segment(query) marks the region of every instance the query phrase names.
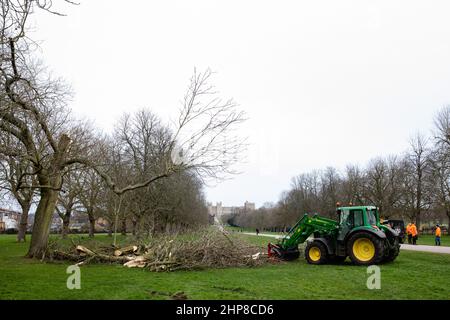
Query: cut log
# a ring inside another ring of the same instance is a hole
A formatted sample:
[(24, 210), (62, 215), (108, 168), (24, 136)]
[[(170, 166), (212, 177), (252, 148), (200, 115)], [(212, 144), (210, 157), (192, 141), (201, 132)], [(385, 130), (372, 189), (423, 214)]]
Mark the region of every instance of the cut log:
[(134, 253), (137, 252), (138, 248), (138, 246), (132, 245), (133, 246), (128, 246), (123, 248), (117, 249), (114, 252), (114, 256), (120, 256), (125, 255), (130, 253)]
[(76, 248), (77, 252), (82, 256), (87, 256), (92, 257), (101, 261), (107, 262), (124, 263), (133, 260), (133, 259), (134, 258), (125, 256), (121, 257), (111, 256), (104, 254), (94, 252), (91, 250), (83, 246), (79, 245)]
[(141, 268), (145, 267), (147, 263), (144, 257), (140, 256), (135, 259), (127, 262), (123, 265), (126, 266), (130, 268), (137, 267)]
[(87, 255), (91, 256), (96, 254), (95, 253), (89, 249), (83, 246), (79, 245), (77, 245), (76, 248), (77, 251), (80, 255), (85, 254), (83, 255)]

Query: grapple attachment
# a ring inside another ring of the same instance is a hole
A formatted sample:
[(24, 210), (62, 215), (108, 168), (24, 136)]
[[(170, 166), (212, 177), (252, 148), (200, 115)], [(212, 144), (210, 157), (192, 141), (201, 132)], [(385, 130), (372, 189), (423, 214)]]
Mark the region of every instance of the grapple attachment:
[(268, 246), (268, 256), (270, 257), (274, 257), (283, 260), (287, 261), (291, 261), (299, 258), (300, 253), (298, 249), (298, 247), (292, 247), (287, 249), (283, 249), (280, 245), (269, 243)]

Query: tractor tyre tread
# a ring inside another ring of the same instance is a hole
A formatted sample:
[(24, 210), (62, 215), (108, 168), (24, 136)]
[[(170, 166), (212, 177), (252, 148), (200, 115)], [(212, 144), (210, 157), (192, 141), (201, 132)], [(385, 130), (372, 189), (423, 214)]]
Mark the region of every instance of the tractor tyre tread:
[[(383, 261), (384, 255), (384, 243), (383, 239), (378, 238), (377, 236), (367, 232), (358, 232), (350, 237), (347, 243), (347, 252), (350, 259), (354, 264), (359, 265), (373, 265), (379, 264)], [(362, 261), (357, 258), (353, 252), (353, 244), (356, 240), (361, 238), (365, 238), (370, 240), (373, 244), (375, 248), (375, 253), (372, 259), (366, 261)]]
[(384, 262), (391, 262), (395, 260), (399, 254), (400, 250), (400, 245), (398, 244), (399, 245), (395, 245), (393, 249), (389, 251), (388, 255), (385, 257)]

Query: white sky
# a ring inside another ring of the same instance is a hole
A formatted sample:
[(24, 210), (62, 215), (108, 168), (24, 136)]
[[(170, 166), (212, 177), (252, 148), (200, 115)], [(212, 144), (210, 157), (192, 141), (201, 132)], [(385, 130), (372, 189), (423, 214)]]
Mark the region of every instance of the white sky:
[(342, 170), (348, 162), (364, 165), (371, 158), (379, 155), (398, 154), (407, 149), (409, 137), (417, 131), (429, 133), (435, 112), (450, 101), (450, 1), (319, 1), (211, 1), (151, 1), (81, 0), (81, 6), (65, 7), (66, 18), (39, 13), (32, 38), (42, 40), (41, 47), (45, 62), (56, 75), (64, 77), (76, 94), (71, 106), (77, 114), (96, 120), (98, 126), (108, 131), (123, 112), (148, 107), (165, 119), (175, 116), (194, 67), (202, 70), (208, 67), (217, 72), (214, 81), (223, 98), (233, 97), (250, 119), (242, 129), (242, 134), (250, 137), (246, 163), (239, 166), (242, 174), (207, 191), (208, 201), (223, 201), (224, 205), (240, 205), (246, 200), (256, 202), (258, 207), (267, 201), (276, 201), (282, 191), (289, 187), (291, 176), (332, 165)]

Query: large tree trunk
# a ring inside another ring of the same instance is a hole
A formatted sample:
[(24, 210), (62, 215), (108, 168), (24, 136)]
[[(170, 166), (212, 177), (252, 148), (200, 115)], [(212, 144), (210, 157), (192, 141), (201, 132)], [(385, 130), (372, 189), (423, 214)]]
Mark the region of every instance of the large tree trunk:
[(450, 234), (450, 210), (446, 210), (446, 212), (449, 222), (447, 230), (449, 236)]
[(122, 224), (121, 227), (121, 234), (126, 236), (127, 231), (126, 218), (124, 218), (121, 223)]
[(420, 229), (421, 217), (421, 212), (420, 208), (417, 212), (415, 219), (416, 220), (415, 222), (417, 229), (418, 233)]
[(28, 220), (30, 205), (23, 205), (22, 208), (22, 212), (19, 223), (18, 230), (17, 241), (20, 242), (26, 242), (26, 233), (28, 224)]
[(92, 213), (88, 213), (89, 219), (89, 237), (92, 238), (94, 237), (95, 231), (95, 218)]
[(134, 216), (132, 219), (132, 235), (135, 236), (136, 236), (137, 232), (137, 222), (138, 222), (136, 218)]
[(49, 235), (52, 219), (56, 206), (58, 200), (59, 190), (62, 184), (62, 172), (64, 168), (63, 164), (65, 160), (66, 153), (71, 143), (71, 139), (66, 135), (62, 134), (59, 139), (50, 170), (47, 170), (40, 167), (35, 169), (39, 169), (38, 179), (40, 186), (40, 200), (36, 212), (30, 246), (27, 256), (31, 258), (43, 258), (46, 253)]
[(68, 233), (69, 235), (70, 229), (69, 231), (70, 219), (71, 214), (70, 212), (66, 212), (66, 213), (63, 217), (62, 237), (63, 239), (67, 238)]
[(35, 216), (35, 220), (32, 233), (30, 247), (26, 257), (35, 258), (42, 258), (46, 251), (47, 247), (52, 218), (55, 210), (58, 197), (58, 191), (47, 188), (41, 190), (41, 198), (38, 205)]

